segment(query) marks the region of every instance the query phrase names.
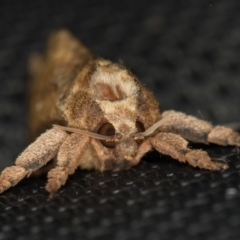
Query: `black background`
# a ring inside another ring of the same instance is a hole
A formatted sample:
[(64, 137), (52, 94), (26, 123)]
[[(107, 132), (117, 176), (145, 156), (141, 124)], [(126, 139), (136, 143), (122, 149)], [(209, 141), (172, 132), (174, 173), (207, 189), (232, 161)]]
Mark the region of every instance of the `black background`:
[[(138, 75), (143, 84), (153, 91), (160, 103), (161, 110), (173, 109), (191, 114), (217, 124), (239, 122), (240, 116), (240, 2), (236, 0), (221, 0), (181, 1), (175, 0), (103, 1), (91, 0), (75, 1), (71, 0), (47, 1), (39, 0), (31, 1), (1, 1), (0, 8), (0, 169), (12, 164), (17, 156), (28, 144), (25, 96), (28, 76), (27, 65), (29, 55), (33, 52), (43, 51), (48, 36), (52, 31), (63, 28), (69, 29), (91, 49), (98, 55), (111, 60), (123, 63)], [(58, 196), (52, 200), (48, 200), (44, 187), (47, 179), (25, 179), (15, 187), (0, 195), (0, 239), (122, 239), (145, 239), (149, 240), (162, 239), (240, 239), (240, 179), (239, 175), (240, 163), (238, 149), (233, 147), (224, 148), (211, 145), (207, 147), (201, 146), (192, 146), (206, 149), (213, 158), (230, 162), (230, 169), (223, 172), (212, 172), (196, 169), (155, 152), (149, 153), (139, 165), (128, 171), (103, 173), (78, 170), (61, 189)]]

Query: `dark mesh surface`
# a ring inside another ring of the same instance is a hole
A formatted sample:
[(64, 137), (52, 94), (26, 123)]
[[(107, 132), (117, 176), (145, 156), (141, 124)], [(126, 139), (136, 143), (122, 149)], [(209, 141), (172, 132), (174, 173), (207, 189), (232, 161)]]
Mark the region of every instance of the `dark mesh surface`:
[[(30, 52), (43, 50), (48, 35), (54, 30), (64, 27), (69, 29), (97, 54), (115, 61), (121, 61), (135, 72), (146, 86), (152, 90), (160, 102), (162, 110), (173, 109), (182, 111), (216, 123), (240, 122), (240, 30), (239, 0), (163, 1), (99, 1), (95, 0), (63, 1), (41, 0), (23, 1), (1, 1), (0, 10), (0, 170), (11, 164), (28, 143), (26, 117), (25, 96), (27, 80), (27, 62)], [(44, 187), (46, 179), (27, 179), (0, 196), (0, 239), (130, 239), (172, 239), (176, 240), (193, 239), (240, 239), (240, 179), (239, 174), (240, 160), (237, 148), (232, 147), (200, 146), (210, 152), (213, 158), (230, 161), (230, 169), (224, 172), (211, 172), (192, 168), (154, 152), (148, 154), (138, 166), (128, 171), (99, 173), (78, 170), (61, 190), (55, 199), (48, 200)]]

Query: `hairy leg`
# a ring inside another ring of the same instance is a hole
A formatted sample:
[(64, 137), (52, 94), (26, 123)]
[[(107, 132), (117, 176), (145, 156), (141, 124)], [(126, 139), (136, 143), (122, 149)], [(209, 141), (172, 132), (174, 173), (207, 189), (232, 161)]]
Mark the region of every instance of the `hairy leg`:
[(223, 126), (215, 126), (211, 131), (208, 136), (208, 142), (213, 143), (220, 145), (227, 146), (225, 145), (240, 146), (240, 137), (239, 133), (235, 132), (231, 129)]
[(209, 143), (213, 143), (221, 145), (231, 145), (240, 146), (240, 135), (236, 132), (229, 128), (221, 126), (213, 126), (209, 123), (192, 116), (189, 116), (183, 113), (172, 111), (166, 111), (161, 115), (169, 120), (160, 127), (161, 131), (174, 133), (179, 135), (188, 140), (194, 142), (207, 144)]
[(220, 163), (212, 161), (211, 160), (207, 153), (201, 150), (192, 150), (187, 147), (188, 142), (181, 137), (175, 134), (171, 133), (160, 133), (146, 141), (150, 141), (153, 147), (160, 152), (164, 154), (168, 155), (177, 160), (181, 162), (186, 162), (190, 164), (191, 166), (211, 170), (220, 170), (227, 169), (229, 165), (222, 163)]
[(74, 133), (70, 135), (69, 135), (60, 148), (59, 151), (57, 158), (57, 166), (51, 170), (48, 174), (48, 182), (46, 186), (46, 190), (50, 193), (50, 197), (53, 197), (60, 187), (66, 183), (68, 176), (74, 173), (79, 164), (79, 161), (86, 150), (89, 144), (90, 138), (86, 136), (79, 135), (79, 134)]
[(136, 155), (134, 159), (135, 160), (132, 160), (133, 165), (137, 165), (140, 161), (144, 155), (152, 149), (152, 145), (150, 141), (149, 140), (148, 138), (147, 140), (143, 141), (141, 145), (139, 147)]
[(26, 176), (29, 176), (33, 172), (39, 169), (49, 161), (55, 156), (56, 156), (59, 148), (62, 143), (68, 135), (67, 133), (60, 130), (50, 129), (38, 137), (35, 142), (28, 146), (16, 160), (16, 166), (6, 167), (8, 168), (4, 169), (0, 176), (0, 193), (15, 185)]

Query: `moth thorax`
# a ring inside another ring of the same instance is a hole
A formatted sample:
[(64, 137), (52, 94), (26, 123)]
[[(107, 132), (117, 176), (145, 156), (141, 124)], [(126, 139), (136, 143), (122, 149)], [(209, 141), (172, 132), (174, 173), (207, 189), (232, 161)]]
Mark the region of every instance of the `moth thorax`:
[(122, 68), (116, 64), (109, 63), (109, 64), (102, 65), (98, 66), (94, 73), (92, 74), (90, 82), (90, 86), (93, 96), (98, 100), (106, 100), (112, 102), (122, 100), (136, 94), (138, 92), (139, 88), (134, 79), (127, 70)]

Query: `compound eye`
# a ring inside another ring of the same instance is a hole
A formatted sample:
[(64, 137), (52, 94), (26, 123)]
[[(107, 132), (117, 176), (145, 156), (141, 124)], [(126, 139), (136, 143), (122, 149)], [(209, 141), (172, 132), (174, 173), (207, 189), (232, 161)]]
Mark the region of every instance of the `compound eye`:
[[(105, 136), (114, 136), (115, 134), (115, 129), (113, 125), (111, 123), (107, 122), (108, 123), (104, 123), (99, 129), (97, 133)], [(115, 146), (115, 142), (113, 141), (109, 141), (101, 140), (99, 141), (103, 144), (102, 145), (108, 148), (114, 148)]]
[(144, 132), (145, 130), (143, 123), (139, 121), (136, 121), (136, 127), (138, 132)]

